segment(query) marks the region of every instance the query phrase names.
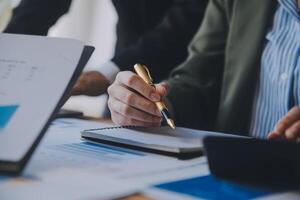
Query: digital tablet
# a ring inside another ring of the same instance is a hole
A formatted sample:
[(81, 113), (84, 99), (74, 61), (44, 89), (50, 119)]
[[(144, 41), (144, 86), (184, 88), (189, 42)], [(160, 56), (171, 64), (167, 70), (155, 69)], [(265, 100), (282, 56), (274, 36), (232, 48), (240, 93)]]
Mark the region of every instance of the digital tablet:
[(300, 183), (300, 145), (294, 142), (253, 139), (241, 138), (215, 137), (208, 137), (204, 139), (204, 144), (205, 152), (207, 156), (210, 170), (216, 177), (237, 181), (270, 185), (292, 185)]

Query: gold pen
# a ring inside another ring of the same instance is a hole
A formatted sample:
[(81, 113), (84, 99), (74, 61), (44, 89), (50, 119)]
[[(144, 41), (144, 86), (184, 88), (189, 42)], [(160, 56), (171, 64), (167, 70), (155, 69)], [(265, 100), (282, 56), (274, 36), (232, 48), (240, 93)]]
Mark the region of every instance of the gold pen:
[[(137, 64), (135, 64), (134, 68), (137, 74), (148, 84), (154, 87), (156, 86), (153, 83), (153, 82), (152, 78), (148, 69), (145, 65)], [(173, 129), (175, 129), (175, 125), (173, 120), (172, 120), (169, 112), (165, 104), (161, 101), (159, 102), (155, 102), (155, 103), (157, 107), (160, 111), (162, 115), (165, 119), (169, 126)]]

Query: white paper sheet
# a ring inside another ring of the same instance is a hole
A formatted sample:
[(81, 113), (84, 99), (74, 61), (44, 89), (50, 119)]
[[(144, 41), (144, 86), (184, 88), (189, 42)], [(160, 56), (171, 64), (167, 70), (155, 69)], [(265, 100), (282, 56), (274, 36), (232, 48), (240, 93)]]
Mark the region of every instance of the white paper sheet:
[[(40, 190), (39, 195), (45, 195), (51, 192), (47, 187), (54, 187), (56, 192), (55, 197), (65, 197), (65, 191), (78, 191), (82, 197), (87, 194), (79, 190), (77, 184), (69, 186), (68, 182), (77, 183), (79, 179), (86, 188), (91, 183), (95, 184), (88, 190), (92, 194), (96, 194), (97, 198), (101, 199), (109, 192), (114, 192), (121, 196), (151, 185), (189, 177), (193, 177), (202, 173), (208, 173), (206, 162), (204, 158), (195, 159), (188, 161), (181, 161), (173, 158), (114, 147), (104, 145), (94, 146), (81, 141), (80, 133), (83, 129), (105, 127), (110, 124), (74, 119), (58, 119), (53, 122), (44, 139), (26, 168), (22, 176), (16, 180), (4, 177), (0, 177), (0, 199), (10, 199), (19, 198), (16, 194), (23, 194), (30, 199), (32, 194), (36, 195), (36, 191)], [(102, 182), (108, 182), (107, 186), (111, 189), (103, 192), (97, 189), (102, 187)], [(17, 186), (11, 184), (10, 183), (24, 183)], [(124, 183), (126, 187), (118, 188)], [(92, 181), (85, 184), (85, 180)], [(121, 181), (116, 184), (115, 180)], [(74, 175), (77, 180), (72, 179)]]
[(66, 169), (61, 169), (43, 173), (36, 177), (31, 177), (13, 178), (5, 182), (0, 182), (0, 200), (12, 200), (10, 199), (18, 200), (36, 200), (40, 199), (47, 200), (63, 200), (67, 199), (71, 200), (92, 199), (113, 199), (130, 195), (139, 191), (143, 187), (131, 182), (124, 182), (102, 175), (88, 173), (82, 170)]
[(200, 173), (205, 169), (205, 173), (208, 173), (206, 162), (204, 157), (186, 161), (182, 161), (174, 158), (147, 153), (121, 148), (105, 145), (94, 145), (81, 141), (80, 133), (83, 129), (90, 128), (100, 128), (110, 125), (106, 123), (101, 123), (75, 119), (58, 119), (53, 122), (44, 139), (26, 168), (24, 174), (29, 175), (37, 174), (41, 172), (50, 171), (60, 168), (68, 168), (84, 170), (92, 174), (98, 174), (109, 175), (122, 180), (135, 181), (145, 185), (151, 185), (171, 180), (175, 180), (184, 177), (192, 177)]
[(0, 131), (0, 159), (8, 161), (17, 161), (21, 159), (32, 145), (36, 138), (39, 134), (53, 111), (66, 88), (75, 70), (81, 55), (84, 46), (82, 42), (69, 39), (64, 39), (50, 38), (35, 36), (28, 36), (5, 34), (0, 34)]
[[(90, 195), (95, 194), (96, 199), (101, 199), (110, 192), (120, 196), (136, 191), (149, 186), (185, 179), (207, 175), (209, 174), (208, 166), (205, 157), (185, 161), (181, 161), (173, 158), (107, 146), (101, 146), (90, 149), (84, 153), (85, 147), (80, 138), (80, 132), (84, 129), (105, 127), (111, 124), (93, 122), (75, 119), (58, 119), (53, 122), (44, 139), (31, 160), (22, 177), (15, 179), (4, 177), (0, 177), (0, 199), (13, 199), (16, 192), (25, 193), (27, 190), (34, 194), (44, 195), (50, 192), (47, 187), (54, 187), (56, 194), (55, 198), (67, 197), (64, 191), (72, 191), (81, 196), (88, 195), (84, 191), (80, 191), (77, 187), (88, 187), (90, 183), (95, 185), (86, 190)], [(145, 193), (157, 199), (193, 199), (192, 197), (157, 189), (144, 189)], [(270, 196), (267, 198), (290, 197), (296, 200), (299, 196), (298, 192), (287, 192)], [(78, 183), (80, 179), (80, 185), (69, 185), (68, 181), (74, 183)], [(105, 188), (108, 186), (108, 191), (97, 190), (100, 188)], [(1, 198), (2, 193), (6, 195), (5, 198)], [(100, 185), (104, 182), (108, 183), (104, 186)], [(125, 183), (125, 187), (119, 186)], [(97, 156), (90, 155), (96, 153)], [(20, 184), (16, 187), (15, 183)], [(37, 193), (38, 189), (42, 192)], [(91, 180), (87, 183), (85, 180)], [(73, 175), (76, 180), (72, 179)]]

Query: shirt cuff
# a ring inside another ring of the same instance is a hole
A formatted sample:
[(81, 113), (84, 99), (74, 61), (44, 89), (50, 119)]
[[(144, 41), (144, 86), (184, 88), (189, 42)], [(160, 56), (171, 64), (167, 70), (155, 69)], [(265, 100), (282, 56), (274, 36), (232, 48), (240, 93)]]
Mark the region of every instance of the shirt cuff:
[(110, 61), (107, 62), (103, 64), (98, 67), (97, 66), (94, 70), (99, 72), (105, 76), (110, 84), (112, 84), (115, 79), (117, 75), (120, 70), (120, 69), (114, 62)]

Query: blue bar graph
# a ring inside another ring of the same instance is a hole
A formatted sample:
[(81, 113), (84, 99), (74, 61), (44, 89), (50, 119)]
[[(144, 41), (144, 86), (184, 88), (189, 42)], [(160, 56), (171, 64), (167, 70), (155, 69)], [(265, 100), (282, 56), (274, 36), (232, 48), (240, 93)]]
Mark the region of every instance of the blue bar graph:
[(18, 105), (0, 105), (0, 130), (5, 128), (16, 111), (18, 107)]
[(263, 188), (246, 185), (242, 185), (220, 180), (216, 178), (211, 175), (206, 175), (208, 176), (197, 177), (189, 179), (172, 182), (159, 185), (156, 186), (157, 188), (165, 190), (183, 194), (191, 196), (196, 198), (217, 200), (222, 199), (224, 200), (229, 199), (236, 199), (240, 200), (256, 198), (262, 197), (277, 193), (283, 191), (267, 188)]
[(74, 143), (64, 144), (49, 146), (49, 148), (57, 150), (61, 150), (65, 152), (82, 156), (86, 158), (97, 159), (109, 161), (120, 161), (120, 159), (122, 159), (130, 157), (138, 157), (145, 156), (145, 154), (136, 151), (124, 149), (116, 147), (105, 145), (88, 143), (86, 142), (82, 142), (80, 143)]

